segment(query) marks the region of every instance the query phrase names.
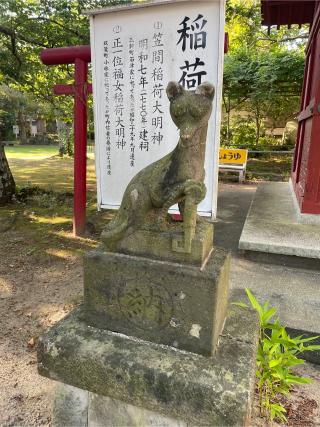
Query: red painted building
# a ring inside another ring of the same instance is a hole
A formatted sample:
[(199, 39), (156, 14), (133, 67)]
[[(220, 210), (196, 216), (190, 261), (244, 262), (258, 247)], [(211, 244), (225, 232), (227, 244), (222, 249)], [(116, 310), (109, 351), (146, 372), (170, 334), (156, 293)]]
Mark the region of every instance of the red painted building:
[(301, 25), (310, 24), (310, 35), (306, 50), (306, 63), (301, 104), (301, 111), (298, 118), (299, 124), (292, 174), (292, 182), (295, 194), (302, 214), (320, 214), (320, 0), (262, 0), (262, 24), (268, 27), (286, 25), (290, 26), (296, 24)]

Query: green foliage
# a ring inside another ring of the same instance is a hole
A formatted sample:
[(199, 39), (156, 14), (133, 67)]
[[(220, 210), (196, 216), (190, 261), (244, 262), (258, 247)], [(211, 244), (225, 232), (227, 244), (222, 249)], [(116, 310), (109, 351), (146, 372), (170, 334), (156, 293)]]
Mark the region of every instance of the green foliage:
[(31, 93), (36, 99), (52, 104), (51, 115), (61, 120), (67, 122), (71, 121), (73, 116), (73, 98), (68, 96), (54, 96), (52, 88), (56, 83), (67, 84), (73, 83), (73, 65), (65, 65), (50, 67), (43, 65), (38, 57), (43, 49), (86, 44), (90, 44), (89, 25), (88, 17), (83, 14), (83, 10), (106, 6), (132, 2), (128, 0), (1, 0), (0, 5), (0, 79), (10, 87), (19, 91)]
[(227, 135), (227, 125), (225, 120), (222, 125), (221, 143), (224, 147), (229, 145), (233, 147), (243, 148), (254, 147), (256, 139), (256, 130), (255, 125), (251, 119), (249, 118), (234, 117), (232, 120), (232, 124), (229, 135)]
[(74, 145), (73, 147), (74, 136), (73, 129), (71, 129), (67, 126), (61, 128), (58, 133), (59, 147), (59, 153), (60, 157), (63, 157), (63, 155), (67, 155), (71, 157), (73, 156), (74, 152)]
[[(260, 335), (258, 347), (256, 376), (258, 381), (259, 401), (261, 414), (271, 421), (275, 419), (282, 421), (286, 421), (286, 410), (279, 400), (280, 395), (287, 395), (289, 394), (293, 384), (307, 384), (311, 382), (311, 379), (299, 376), (294, 373), (293, 368), (298, 365), (305, 363), (303, 359), (299, 357), (303, 352), (308, 351), (320, 350), (320, 345), (313, 345), (309, 343), (320, 337), (303, 338), (303, 336), (292, 338), (288, 335), (285, 328), (280, 323), (278, 318), (272, 321), (275, 315), (277, 310), (269, 307), (269, 301), (261, 305), (249, 289), (245, 289), (251, 305), (258, 314), (260, 322)], [(243, 308), (248, 306), (243, 303), (239, 303)]]
[(247, 50), (263, 51), (270, 50), (274, 51), (283, 49), (287, 50), (292, 49), (303, 52), (308, 35), (309, 27), (306, 25), (301, 28), (297, 25), (289, 29), (285, 26), (281, 26), (280, 29), (272, 27), (269, 35), (267, 28), (261, 26), (261, 4), (259, 1), (247, 0), (227, 0), (226, 15), (226, 25), (230, 40), (230, 49), (231, 53), (237, 51), (241, 48)]
[[(261, 136), (261, 130), (262, 121), (267, 118), (271, 120), (273, 127), (284, 126), (288, 119), (292, 119), (299, 110), (300, 95), (302, 88), (302, 81), (304, 65), (304, 57), (298, 52), (267, 52), (257, 53), (253, 51), (247, 52), (242, 49), (232, 55), (228, 55), (225, 60), (224, 76), (223, 99), (226, 115), (230, 116), (231, 111), (239, 110), (246, 111), (252, 119), (255, 130), (255, 144), (257, 145)], [(231, 128), (229, 134), (230, 138), (232, 134), (232, 127), (237, 123), (232, 123), (229, 116), (228, 121)], [(228, 142), (233, 145), (233, 140)]]
[(298, 123), (294, 121), (289, 121), (286, 125), (282, 140), (282, 144), (284, 147), (288, 147), (288, 149), (290, 149), (294, 148), (297, 135)]
[(46, 190), (41, 188), (37, 186), (30, 186), (19, 187), (16, 196), (17, 200), (21, 203), (28, 203), (32, 202), (36, 206), (44, 208), (53, 208), (60, 205), (69, 205), (73, 197), (73, 193), (65, 192), (56, 192), (52, 190)]
[[(257, 142), (257, 134), (256, 123), (253, 116), (242, 117), (236, 115), (231, 117), (229, 132), (228, 134), (228, 127), (226, 119), (222, 122), (221, 135), (221, 145), (225, 147), (232, 147), (261, 150), (275, 150), (292, 149), (284, 141), (280, 141), (277, 139), (271, 135), (267, 135), (264, 121), (262, 119), (260, 126), (260, 136)], [(281, 145), (278, 143), (281, 142)]]
[(0, 99), (0, 136), (1, 140), (6, 141), (6, 140), (10, 141), (15, 139), (15, 136), (13, 132), (13, 126), (16, 122), (16, 116), (14, 111), (6, 106), (6, 101), (5, 103), (3, 99)]
[(50, 106), (43, 102), (37, 102), (35, 98), (30, 94), (16, 90), (4, 84), (0, 85), (0, 134), (3, 139), (13, 139), (12, 128), (13, 124), (18, 124), (20, 129), (20, 137), (23, 143), (26, 143), (27, 127), (29, 130), (29, 125), (27, 121), (30, 117), (35, 118), (45, 116), (49, 117)]
[(233, 132), (233, 126), (237, 124), (232, 121), (230, 115), (232, 111), (247, 111), (252, 118), (252, 124), (255, 129), (255, 145), (259, 144), (263, 133), (261, 128), (263, 120), (267, 118), (271, 121), (271, 127), (281, 127), (298, 113), (301, 93), (305, 58), (303, 49), (309, 33), (306, 28), (299, 29), (298, 27), (290, 29), (283, 27), (279, 30), (272, 30), (270, 35), (261, 25), (260, 3), (250, 0), (227, 0), (227, 29), (230, 39), (230, 50), (225, 59), (223, 97), (224, 108), (226, 115), (228, 145), (235, 145), (231, 137), (238, 132)]

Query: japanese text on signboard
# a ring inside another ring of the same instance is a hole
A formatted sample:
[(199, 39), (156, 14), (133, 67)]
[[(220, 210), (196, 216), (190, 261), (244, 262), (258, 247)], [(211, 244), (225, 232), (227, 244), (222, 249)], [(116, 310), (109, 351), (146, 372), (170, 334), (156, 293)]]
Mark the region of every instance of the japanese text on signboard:
[(230, 163), (231, 164), (244, 164), (247, 162), (248, 150), (242, 149), (223, 149), (223, 148), (219, 150), (219, 163), (222, 164)]
[[(123, 29), (121, 25), (114, 25), (113, 30), (113, 37), (104, 41), (104, 92), (105, 106), (104, 123), (106, 162), (106, 175), (112, 175), (113, 155), (118, 152), (127, 157), (130, 168), (135, 168), (139, 153), (149, 152), (164, 144), (165, 136), (164, 122), (166, 114), (165, 103), (166, 70), (169, 62), (169, 53), (166, 49), (166, 31), (164, 21), (153, 21), (153, 32), (143, 37), (134, 36)], [(179, 83), (188, 90), (192, 90), (203, 83), (208, 73), (206, 66), (206, 49), (208, 41), (207, 26), (208, 22), (203, 14), (199, 13), (192, 16), (185, 16), (177, 20), (175, 44), (182, 54), (176, 66), (179, 73)]]
[(205, 69), (206, 63), (197, 55), (197, 51), (206, 49), (207, 43), (207, 34), (206, 29), (207, 21), (201, 13), (193, 21), (190, 17), (186, 16), (180, 24), (180, 29), (176, 32), (180, 35), (177, 45), (180, 46), (183, 52), (192, 51), (196, 53), (193, 61), (185, 60), (183, 65), (179, 66), (182, 73), (179, 83), (186, 89), (194, 89), (203, 82), (203, 78), (207, 75), (207, 71)]

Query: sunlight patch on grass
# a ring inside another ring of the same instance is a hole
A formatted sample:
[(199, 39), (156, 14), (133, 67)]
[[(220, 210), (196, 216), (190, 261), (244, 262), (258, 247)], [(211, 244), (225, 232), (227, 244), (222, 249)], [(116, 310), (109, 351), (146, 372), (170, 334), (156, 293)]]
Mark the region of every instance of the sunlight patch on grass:
[(19, 145), (9, 147), (5, 147), (5, 151), (7, 159), (43, 159), (58, 155), (58, 146), (52, 145), (45, 145), (41, 146), (35, 145), (25, 145), (23, 146)]
[[(9, 158), (9, 165), (14, 176), (17, 185), (22, 186), (38, 186), (47, 190), (60, 191), (73, 191), (73, 159), (62, 159), (54, 157), (56, 158), (36, 159), (27, 159)], [(96, 182), (94, 164), (94, 160), (87, 160), (87, 185), (88, 191), (96, 191)]]
[(84, 243), (88, 246), (94, 248), (97, 246), (97, 242), (94, 240), (88, 237), (78, 237), (80, 236), (75, 237), (71, 232), (69, 232), (62, 230), (58, 230), (60, 231), (55, 231), (50, 234), (52, 234), (57, 237), (65, 239), (70, 239), (75, 241)]
[(29, 217), (32, 221), (35, 221), (41, 224), (68, 224), (72, 223), (72, 220), (70, 218), (66, 217), (59, 216), (49, 217), (39, 216), (35, 214), (30, 214)]
[(49, 255), (67, 260), (74, 259), (76, 258), (74, 252), (70, 250), (64, 249), (51, 248), (47, 248), (45, 252)]

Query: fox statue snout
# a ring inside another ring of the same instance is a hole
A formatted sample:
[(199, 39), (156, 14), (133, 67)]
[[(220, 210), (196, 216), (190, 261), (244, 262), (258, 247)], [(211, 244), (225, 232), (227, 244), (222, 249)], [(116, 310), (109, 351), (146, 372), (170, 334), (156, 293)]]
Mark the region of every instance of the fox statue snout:
[(187, 143), (193, 138), (193, 134), (190, 132), (180, 132), (180, 138), (182, 141), (183, 142)]

